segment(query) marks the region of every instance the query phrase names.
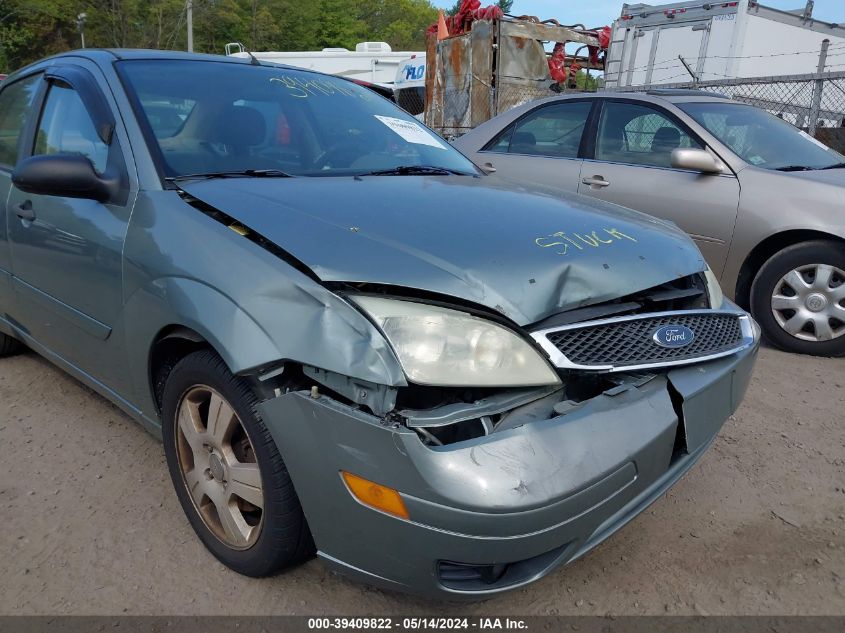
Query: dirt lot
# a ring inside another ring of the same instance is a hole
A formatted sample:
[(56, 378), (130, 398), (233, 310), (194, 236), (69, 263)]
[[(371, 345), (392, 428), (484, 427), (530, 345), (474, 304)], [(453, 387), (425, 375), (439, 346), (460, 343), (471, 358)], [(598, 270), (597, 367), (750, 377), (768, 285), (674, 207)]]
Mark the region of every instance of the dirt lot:
[(396, 614), (425, 613), (510, 614), (845, 614), (845, 360), (812, 359), (764, 349), (746, 402), (706, 456), (668, 495), (593, 553), (536, 584), (480, 605), (442, 605), (371, 589), (328, 573), (316, 560), (277, 578), (256, 581), (231, 573), (207, 554), (188, 526), (171, 489), (160, 444), (111, 405), (31, 353), (0, 361), (0, 441), (3, 447), (0, 486), (2, 573), (0, 580), (0, 614)]

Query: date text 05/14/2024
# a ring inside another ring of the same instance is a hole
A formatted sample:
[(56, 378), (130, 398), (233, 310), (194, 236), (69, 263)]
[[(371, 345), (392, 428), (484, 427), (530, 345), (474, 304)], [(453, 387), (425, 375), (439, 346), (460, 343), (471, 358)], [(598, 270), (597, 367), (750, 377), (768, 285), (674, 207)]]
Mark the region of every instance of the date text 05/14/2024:
[(308, 630), (473, 630), (527, 630), (527, 624), (523, 619), (515, 618), (484, 617), (474, 618), (412, 617), (399, 618), (387, 617), (354, 617), (350, 618), (337, 617), (333, 618), (308, 618)]

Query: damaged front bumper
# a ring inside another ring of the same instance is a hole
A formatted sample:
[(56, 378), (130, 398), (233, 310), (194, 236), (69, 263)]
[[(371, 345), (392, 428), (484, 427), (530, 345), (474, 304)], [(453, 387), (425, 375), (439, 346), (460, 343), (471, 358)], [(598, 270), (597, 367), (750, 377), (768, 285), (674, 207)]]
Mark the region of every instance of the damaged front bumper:
[[(446, 446), (425, 446), (415, 431), (324, 396), (314, 399), (304, 392), (292, 392), (261, 403), (261, 413), (280, 450), (291, 475), (321, 557), (333, 569), (373, 585), (452, 599), (476, 599), (524, 585), (585, 553), (615, 532), (660, 496), (694, 464), (711, 443), (726, 419), (736, 410), (748, 386), (757, 351), (757, 344), (729, 357), (672, 370), (621, 389), (613, 389), (592, 398), (567, 413)], [(400, 491), (409, 515), (408, 521), (359, 504), (343, 483), (342, 470)]]

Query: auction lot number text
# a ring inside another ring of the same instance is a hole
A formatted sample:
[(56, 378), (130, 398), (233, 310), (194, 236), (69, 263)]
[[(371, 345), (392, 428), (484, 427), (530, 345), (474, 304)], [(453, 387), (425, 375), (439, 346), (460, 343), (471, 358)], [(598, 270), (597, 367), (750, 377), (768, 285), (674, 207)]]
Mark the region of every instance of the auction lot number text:
[(519, 619), (490, 617), (472, 618), (414, 617), (397, 618), (387, 617), (337, 617), (333, 618), (308, 618), (308, 630), (451, 630), (455, 629), (468, 630), (523, 630), (527, 629), (526, 621)]

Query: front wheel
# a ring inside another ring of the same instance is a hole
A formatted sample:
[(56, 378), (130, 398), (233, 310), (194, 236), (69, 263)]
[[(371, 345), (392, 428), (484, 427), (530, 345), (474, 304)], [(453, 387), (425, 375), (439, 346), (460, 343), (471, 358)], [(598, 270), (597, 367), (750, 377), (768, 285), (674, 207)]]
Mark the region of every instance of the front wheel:
[(314, 545), (296, 493), (278, 449), (256, 409), (257, 399), (247, 383), (231, 374), (221, 359), (211, 351), (199, 351), (186, 357), (175, 366), (168, 377), (163, 394), (163, 439), (170, 474), (180, 502), (194, 530), (211, 553), (234, 571), (250, 576), (265, 576), (302, 561), (313, 553)]
[(754, 280), (751, 290), (751, 311), (767, 338), (776, 346), (786, 351), (822, 356), (845, 356), (845, 245), (829, 241), (812, 241), (790, 246), (771, 257), (761, 268)]

